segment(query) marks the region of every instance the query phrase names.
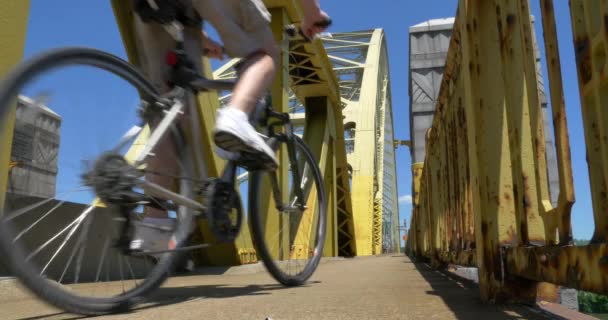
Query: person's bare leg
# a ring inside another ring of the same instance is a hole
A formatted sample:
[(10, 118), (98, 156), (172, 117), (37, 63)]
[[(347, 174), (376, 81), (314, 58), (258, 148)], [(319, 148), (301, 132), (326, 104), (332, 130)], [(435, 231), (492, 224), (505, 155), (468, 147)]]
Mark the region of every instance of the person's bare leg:
[(262, 94), (270, 85), (274, 79), (277, 67), (276, 64), (277, 49), (274, 43), (270, 43), (265, 46), (268, 53), (261, 53), (254, 56), (248, 60), (243, 67), (243, 70), (231, 98), (230, 106), (251, 115)]
[(263, 51), (251, 53), (245, 60), (239, 71), (239, 79), (232, 96), (230, 102), (226, 108), (219, 110), (214, 133), (214, 142), (220, 151), (219, 156), (228, 159), (234, 156), (221, 156), (225, 152), (240, 155), (242, 162), (250, 170), (274, 170), (278, 165), (274, 151), (266, 143), (249, 121), (261, 96), (268, 88), (274, 79), (276, 71), (277, 52), (274, 40), (266, 41), (266, 47)]
[[(163, 59), (165, 52), (174, 46), (174, 42), (159, 24), (148, 24), (143, 22), (136, 16), (134, 20), (139, 59), (140, 58), (140, 67), (146, 76), (157, 88), (161, 92), (167, 92), (169, 89), (166, 85), (164, 80), (166, 71), (164, 66)], [(177, 171), (175, 158), (170, 156), (174, 147), (169, 135), (163, 137), (152, 151), (153, 155), (148, 157), (146, 163), (148, 169), (152, 171), (165, 172), (167, 169), (173, 172)], [(159, 175), (151, 173), (147, 173), (145, 179), (150, 182), (157, 184), (169, 189), (173, 182), (172, 178), (165, 175)], [(144, 208), (144, 216), (150, 218), (162, 218), (166, 219), (168, 216), (167, 211), (146, 206)], [(150, 123), (150, 130), (153, 131), (159, 123)]]
[[(158, 143), (152, 151), (153, 155), (148, 157), (146, 164), (149, 170), (158, 172), (163, 174), (147, 173), (146, 176), (146, 180), (170, 190), (174, 190), (174, 178), (171, 176), (179, 176), (179, 161), (176, 156), (175, 146), (170, 134), (168, 132)], [(163, 209), (159, 209), (148, 206), (145, 206), (144, 216), (150, 218), (168, 218), (168, 212)], [(151, 124), (151, 131), (155, 129), (157, 124)]]

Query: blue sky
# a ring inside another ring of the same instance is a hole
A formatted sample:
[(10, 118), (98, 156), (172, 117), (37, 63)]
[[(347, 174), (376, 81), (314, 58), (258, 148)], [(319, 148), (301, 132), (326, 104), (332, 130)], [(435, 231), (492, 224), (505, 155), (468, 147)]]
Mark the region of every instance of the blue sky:
[[(456, 13), (457, 0), (433, 0), (417, 1), (395, 0), (374, 0), (327, 1), (321, 0), (322, 7), (332, 16), (334, 23), (330, 31), (352, 31), (383, 27), (386, 33), (389, 52), (395, 133), (397, 139), (409, 139), (408, 98), (408, 27), (433, 18), (450, 17)], [(25, 53), (26, 58), (47, 49), (70, 45), (87, 46), (104, 50), (125, 58), (125, 54), (109, 2), (105, 0), (84, 1), (80, 0), (31, 0), (31, 11)], [(577, 201), (573, 209), (573, 225), (575, 238), (590, 238), (593, 231), (592, 212), (578, 89), (568, 5), (566, 1), (555, 1), (565, 93)], [(137, 101), (134, 92), (123, 89), (121, 83), (99, 78), (87, 78), (86, 74), (78, 71), (60, 79), (61, 84), (68, 84), (71, 92), (77, 91), (81, 95), (69, 101), (88, 107), (75, 116), (87, 118), (86, 110), (90, 107), (104, 108), (108, 118), (88, 119), (81, 128), (99, 126), (103, 119), (126, 128), (133, 123), (133, 114), (123, 117), (116, 116), (120, 111), (117, 106), (127, 103), (130, 107)], [(411, 192), (411, 182), (409, 149), (397, 149), (397, 160), (399, 192), (404, 200)], [(410, 217), (411, 204), (403, 200), (400, 204), (400, 221)], [(542, 36), (539, 3), (532, 0), (533, 13), (537, 18), (537, 34)], [(86, 99), (85, 93), (96, 92), (96, 101)], [(82, 139), (82, 131), (72, 133), (72, 139)], [(54, 101), (52, 108), (60, 108), (65, 101)], [(102, 140), (114, 141), (109, 135)], [(544, 56), (544, 46), (541, 40), (540, 45)], [(102, 142), (96, 141), (97, 146)]]

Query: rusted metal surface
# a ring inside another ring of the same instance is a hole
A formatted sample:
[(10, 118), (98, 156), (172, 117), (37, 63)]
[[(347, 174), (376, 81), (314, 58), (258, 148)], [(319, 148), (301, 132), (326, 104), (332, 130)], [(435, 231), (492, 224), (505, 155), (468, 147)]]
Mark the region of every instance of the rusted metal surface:
[[(558, 39), (556, 29), (553, 0), (541, 0), (542, 19), (547, 67), (549, 79), (550, 97), (551, 102), (558, 164), (559, 186), (560, 193), (558, 199), (558, 204), (554, 211), (549, 210), (545, 210), (547, 213), (544, 218), (546, 224), (548, 225), (547, 230), (554, 230), (557, 228), (559, 236), (559, 243), (564, 245), (570, 243), (572, 239), (572, 234), (570, 222), (571, 209), (575, 200), (569, 138), (567, 128), (567, 123), (565, 105), (564, 101), (560, 54), (558, 48)], [(555, 232), (546, 232), (547, 239), (553, 239)]]
[(459, 251), (444, 252), (440, 253), (437, 258), (444, 263), (461, 266), (466, 266), (473, 267), (477, 266), (476, 254), (475, 250), (463, 250)]
[(606, 18), (607, 1), (595, 1), (573, 0), (570, 3), (577, 65), (579, 77), (579, 85), (587, 151), (595, 225), (595, 230), (592, 240), (593, 244), (608, 241), (608, 198), (607, 194), (608, 166), (608, 111), (606, 107), (608, 100), (608, 94), (606, 66), (606, 51), (607, 47), (606, 36), (608, 29)]
[(608, 51), (608, 1), (571, 0), (570, 4), (590, 175), (595, 223), (595, 232), (590, 246), (572, 247), (571, 208), (575, 200), (567, 125), (553, 2), (549, 0), (540, 0), (558, 165), (560, 191), (556, 208), (550, 202), (545, 139), (539, 82), (535, 52), (535, 38), (528, 0), (460, 0), (433, 124), (427, 135), (426, 161), (413, 167), (413, 185), (414, 203), (408, 248), (411, 255), (429, 259), (434, 267), (444, 267), (450, 264), (478, 266), (481, 299), (491, 302), (512, 301), (557, 300), (558, 285), (608, 294), (608, 164), (608, 67), (605, 62)]
[(595, 244), (586, 246), (563, 246), (528, 248), (522, 247), (506, 249), (506, 269), (508, 273), (515, 274), (532, 280), (543, 281), (578, 289), (600, 293), (608, 293), (608, 244)]

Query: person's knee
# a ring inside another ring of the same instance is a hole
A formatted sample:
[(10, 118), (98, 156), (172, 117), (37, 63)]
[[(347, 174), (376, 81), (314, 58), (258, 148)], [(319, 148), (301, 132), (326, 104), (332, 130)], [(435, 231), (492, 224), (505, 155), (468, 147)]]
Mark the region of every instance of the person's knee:
[(268, 44), (263, 47), (250, 53), (243, 58), (239, 64), (234, 67), (240, 72), (245, 72), (245, 70), (254, 65), (265, 59), (273, 62), (270, 64), (264, 63), (268, 72), (274, 73), (278, 68), (279, 56), (279, 52), (277, 46), (273, 44)]
[(249, 58), (253, 60), (257, 60), (264, 57), (268, 57), (273, 61), (272, 65), (273, 71), (277, 69), (279, 62), (279, 52), (278, 48), (274, 42), (272, 43), (266, 43), (263, 48), (260, 49), (252, 53)]
[(274, 67), (275, 71), (278, 67), (279, 63), (279, 51), (278, 47), (274, 41), (270, 42), (265, 45), (265, 50), (266, 54), (270, 56), (272, 59), (274, 63)]

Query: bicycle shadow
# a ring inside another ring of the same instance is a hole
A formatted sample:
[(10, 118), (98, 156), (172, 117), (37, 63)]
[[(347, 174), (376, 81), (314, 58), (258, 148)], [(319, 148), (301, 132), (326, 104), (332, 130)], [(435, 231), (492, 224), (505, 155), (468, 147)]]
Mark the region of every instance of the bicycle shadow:
[[(162, 287), (152, 294), (146, 300), (146, 304), (153, 304), (145, 307), (149, 308), (161, 305), (173, 304), (198, 299), (204, 299), (208, 298), (219, 299), (243, 296), (267, 295), (274, 291), (288, 288), (279, 284), (257, 285), (248, 285), (242, 286), (234, 285), (200, 285), (181, 287)], [(140, 310), (143, 308), (137, 308), (134, 310)]]
[[(291, 288), (279, 284), (257, 285), (246, 285), (242, 286), (236, 285), (222, 285), (201, 285), (181, 287), (164, 287), (159, 289), (148, 298), (145, 303), (133, 309), (128, 313), (134, 314), (145, 310), (206, 299), (221, 299), (246, 296), (251, 296), (268, 295), (275, 291), (278, 291)], [(319, 283), (318, 281), (314, 281), (297, 288), (303, 288), (307, 287), (311, 284)]]
[[(162, 287), (158, 289), (148, 297), (144, 303), (133, 309), (120, 314), (125, 315), (134, 314), (146, 310), (183, 303), (205, 299), (222, 299), (243, 296), (269, 295), (274, 291), (292, 288), (278, 284), (258, 285), (243, 285), (245, 286), (222, 284), (213, 284), (211, 285), (201, 285), (177, 287)], [(34, 317), (22, 318), (18, 320), (31, 320), (46, 319), (52, 317), (61, 317), (62, 320), (73, 320), (89, 318), (96, 318), (95, 316), (91, 317), (76, 315), (63, 312), (58, 312)], [(303, 288), (307, 287), (311, 284), (316, 284), (321, 283), (318, 281), (312, 281), (297, 288)]]

